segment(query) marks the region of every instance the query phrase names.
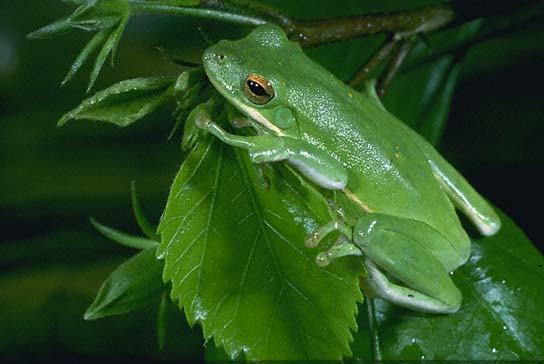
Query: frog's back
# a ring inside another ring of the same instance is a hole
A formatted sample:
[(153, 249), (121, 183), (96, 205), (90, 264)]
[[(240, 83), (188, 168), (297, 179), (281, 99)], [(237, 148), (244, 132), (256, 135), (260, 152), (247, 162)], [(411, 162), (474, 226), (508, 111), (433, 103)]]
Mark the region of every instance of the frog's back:
[[(326, 88), (326, 83), (321, 85), (322, 89), (314, 100), (320, 106), (307, 108), (307, 110), (316, 110), (313, 115), (305, 115), (314, 119), (311, 123), (303, 123), (311, 128), (315, 126), (316, 130), (301, 130), (304, 138), (311, 143), (329, 150), (349, 171), (348, 190), (372, 211), (421, 221), (433, 227), (445, 235), (448, 240), (464, 244), (468, 237), (461, 226), (452, 203), (443, 191), (434, 175), (425, 153), (420, 146), (425, 140), (383, 108), (381, 104), (371, 96), (358, 93), (344, 85)], [(333, 105), (329, 100), (338, 100)], [(326, 95), (332, 92), (336, 95)]]

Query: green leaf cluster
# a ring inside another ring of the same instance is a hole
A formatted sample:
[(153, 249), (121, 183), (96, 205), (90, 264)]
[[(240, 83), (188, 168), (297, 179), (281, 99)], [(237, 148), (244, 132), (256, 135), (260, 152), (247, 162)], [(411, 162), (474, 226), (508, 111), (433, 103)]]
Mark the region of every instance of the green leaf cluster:
[(71, 2), (79, 6), (71, 15), (30, 33), (28, 37), (32, 39), (40, 39), (53, 37), (67, 32), (73, 29), (81, 29), (87, 31), (97, 31), (80, 53), (72, 65), (68, 73), (62, 82), (64, 84), (71, 80), (77, 72), (89, 59), (94, 53), (98, 52), (92, 69), (87, 91), (91, 89), (95, 82), (107, 58), (111, 55), (112, 65), (115, 57), (116, 50), (128, 21), (131, 14), (128, 0), (76, 0)]

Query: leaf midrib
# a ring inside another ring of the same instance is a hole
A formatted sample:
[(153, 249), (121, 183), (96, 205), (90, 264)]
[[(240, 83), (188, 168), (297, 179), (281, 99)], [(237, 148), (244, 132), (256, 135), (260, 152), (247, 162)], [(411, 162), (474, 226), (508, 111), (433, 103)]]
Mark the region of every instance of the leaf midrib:
[[(248, 173), (241, 158), (240, 151), (235, 150), (236, 157), (242, 172), (243, 181), (246, 186), (252, 206), (256, 212), (256, 216), (259, 222), (259, 228), (261, 231), (265, 240), (278, 276), (281, 283), (281, 291), (286, 291), (287, 301), (290, 309), (289, 312), (295, 312), (296, 310), (289, 295), (288, 290), (285, 289), (286, 281), (282, 273), (273, 250), (270, 245), (270, 241), (268, 236), (264, 227), (268, 221), (264, 218), (263, 213), (257, 201), (257, 197), (254, 190), (254, 186), (250, 182)], [(304, 337), (300, 327), (298, 318), (296, 314), (292, 314), (297, 328), (298, 338), (296, 342), (302, 339), (302, 343), (306, 356), (309, 357), (308, 349), (304, 340)], [(274, 324), (272, 319), (270, 322), (270, 327)], [(258, 242), (255, 239), (254, 245)], [(241, 286), (240, 291), (243, 290)]]

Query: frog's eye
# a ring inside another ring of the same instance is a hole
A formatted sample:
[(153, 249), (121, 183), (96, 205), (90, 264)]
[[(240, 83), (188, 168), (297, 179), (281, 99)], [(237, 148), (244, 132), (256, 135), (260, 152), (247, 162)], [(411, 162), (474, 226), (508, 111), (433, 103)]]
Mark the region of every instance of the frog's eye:
[(254, 74), (250, 74), (246, 79), (244, 83), (244, 91), (247, 98), (251, 101), (256, 104), (262, 105), (268, 103), (274, 96), (274, 90), (271, 84), (266, 79), (259, 75)]

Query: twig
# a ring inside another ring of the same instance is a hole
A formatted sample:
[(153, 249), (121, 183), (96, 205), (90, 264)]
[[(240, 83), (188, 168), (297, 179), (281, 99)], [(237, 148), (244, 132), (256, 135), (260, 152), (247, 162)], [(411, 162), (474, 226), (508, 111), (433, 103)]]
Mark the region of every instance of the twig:
[(351, 87), (355, 87), (362, 82), (367, 79), (372, 72), (390, 55), (392, 51), (396, 49), (398, 44), (398, 40), (394, 39), (386, 41), (383, 45), (366, 64), (361, 67), (347, 84)]
[(379, 33), (394, 33), (399, 40), (415, 34), (429, 32), (446, 24), (453, 19), (455, 14), (452, 7), (447, 5), (442, 5), (390, 13), (370, 14), (308, 22), (309, 21), (292, 21), (292, 29), (286, 29), (291, 39), (296, 41), (305, 47), (343, 40), (365, 35), (371, 35)]
[(365, 297), (366, 304), (367, 310), (367, 315), (369, 323), (370, 338), (372, 355), (373, 355), (372, 361), (381, 362), (382, 358), (380, 346), (380, 342), (378, 330), (377, 322), (375, 314), (375, 310), (374, 299), (369, 297)]
[(409, 52), (413, 47), (415, 43), (415, 39), (411, 38), (402, 41), (400, 46), (398, 50), (393, 57), (389, 63), (386, 70), (383, 75), (380, 79), (377, 86), (377, 93), (380, 98), (384, 96), (387, 88), (399, 70), (407, 56)]

